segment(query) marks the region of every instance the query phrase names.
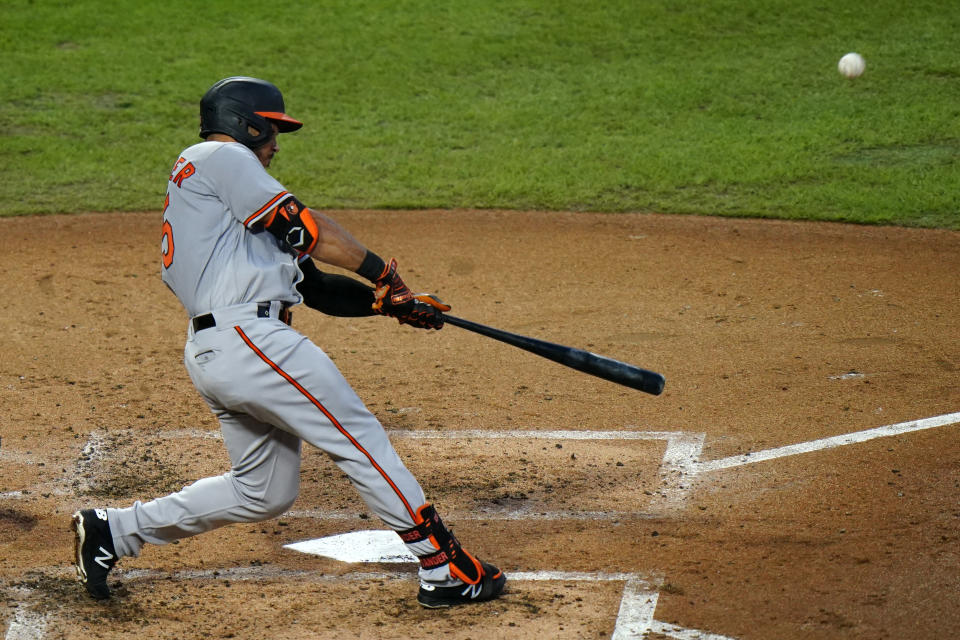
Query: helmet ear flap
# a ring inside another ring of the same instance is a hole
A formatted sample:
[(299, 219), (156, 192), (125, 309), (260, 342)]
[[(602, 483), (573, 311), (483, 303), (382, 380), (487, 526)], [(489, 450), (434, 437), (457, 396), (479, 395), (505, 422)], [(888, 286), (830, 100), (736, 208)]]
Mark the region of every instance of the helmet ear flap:
[(217, 102), (207, 105), (202, 111), (202, 115), (200, 137), (205, 138), (214, 133), (222, 133), (228, 135), (249, 148), (254, 149), (267, 142), (273, 135), (272, 128), (267, 119), (254, 113), (251, 108), (240, 101), (227, 97), (221, 97)]
[(252, 149), (256, 149), (270, 140), (273, 135), (273, 130), (267, 119), (254, 113), (247, 113), (243, 107), (229, 111), (231, 117), (236, 118), (236, 131), (242, 135), (233, 137), (239, 142)]
[(207, 91), (201, 100), (201, 123), (199, 135), (205, 139), (214, 132), (228, 135), (249, 148), (256, 149), (273, 138), (273, 128), (267, 115), (282, 118), (287, 130), (295, 130), (303, 125), (285, 114), (282, 95), (276, 87), (268, 82), (254, 78), (242, 77), (231, 77), (218, 82)]

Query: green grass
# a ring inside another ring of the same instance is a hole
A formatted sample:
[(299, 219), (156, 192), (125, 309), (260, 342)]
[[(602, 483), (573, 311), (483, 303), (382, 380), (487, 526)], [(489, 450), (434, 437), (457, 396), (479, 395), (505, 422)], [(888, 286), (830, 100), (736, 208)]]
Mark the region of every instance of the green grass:
[[(453, 0), (442, 3), (407, 0), (360, 0), (333, 2), (120, 2), (0, 0), (0, 136), (0, 214), (159, 209), (169, 168), (181, 149), (197, 141), (198, 101), (205, 90), (222, 76), (242, 74), (268, 78), (284, 90), (288, 112), (307, 123), (301, 131), (284, 137), (272, 173), (311, 206), (323, 208), (492, 208), (659, 212), (833, 220), (960, 229), (960, 57), (960, 4), (938, 1), (873, 0), (839, 5), (805, 0), (620, 0)], [(838, 57), (855, 49), (868, 59), (863, 77), (849, 81), (835, 71)]]

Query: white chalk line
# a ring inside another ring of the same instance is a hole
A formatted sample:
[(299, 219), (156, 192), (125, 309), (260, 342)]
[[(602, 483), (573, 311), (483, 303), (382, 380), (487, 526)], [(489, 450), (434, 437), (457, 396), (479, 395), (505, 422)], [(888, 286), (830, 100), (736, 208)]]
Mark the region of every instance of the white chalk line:
[(655, 622), (654, 616), (659, 597), (658, 591), (649, 589), (645, 584), (638, 580), (626, 580), (615, 625), (611, 640), (625, 640), (631, 638), (643, 638), (651, 631)]
[(45, 464), (45, 461), (38, 458), (34, 455), (30, 454), (0, 449), (0, 461), (17, 463), (19, 464), (30, 465)]
[(611, 431), (589, 430), (504, 430), (498, 431), (476, 430), (444, 431), (416, 430), (412, 431), (392, 430), (387, 432), (391, 438), (431, 439), (454, 439), (458, 440), (471, 439), (489, 440), (494, 439), (603, 440), (664, 440), (669, 441), (683, 435), (682, 432), (664, 431)]
[[(683, 506), (694, 476), (775, 459), (865, 442), (874, 439), (956, 424), (960, 421), (960, 411), (948, 414), (896, 424), (708, 461), (700, 461), (705, 435), (701, 433), (658, 431), (586, 431), (564, 430), (537, 431), (519, 430), (497, 431), (472, 430), (454, 431), (409, 431), (393, 430), (388, 433), (394, 438), (423, 439), (553, 439), (576, 440), (665, 440), (667, 444), (658, 474), (662, 488), (653, 495), (649, 512), (592, 512), (562, 511), (542, 512), (519, 509), (458, 514), (459, 519), (539, 520), (586, 519), (613, 520), (621, 518), (651, 518), (671, 509)], [(104, 432), (94, 431), (84, 449), (77, 471), (83, 471), (103, 455)], [(221, 439), (220, 432), (194, 429), (162, 431), (159, 435), (166, 438), (190, 438)], [(328, 519), (353, 519), (356, 515), (340, 512), (316, 510), (289, 512), (293, 516)], [(26, 495), (22, 490), (0, 494), (0, 499), (22, 498)], [(64, 492), (62, 480), (54, 485), (54, 493)]]
[[(681, 503), (690, 487), (684, 476), (702, 474), (775, 459), (865, 442), (870, 440), (960, 423), (960, 411), (923, 419), (898, 423), (846, 434), (709, 461), (700, 461), (704, 437), (703, 433), (619, 431), (572, 431), (568, 430), (534, 431), (391, 431), (391, 437), (407, 438), (544, 439), (605, 440), (667, 440), (667, 448), (662, 462), (661, 475), (670, 491), (664, 492), (664, 506), (675, 506)], [(625, 574), (610, 574), (626, 581), (613, 639), (641, 638), (652, 631), (678, 640), (732, 640), (726, 636), (683, 628), (657, 621), (653, 617), (659, 594), (637, 578), (625, 578)], [(5, 640), (22, 640), (41, 637), (47, 624), (46, 619), (18, 606)], [(488, 513), (476, 515), (478, 519), (558, 519), (577, 518), (572, 512), (548, 512), (532, 513), (515, 510), (496, 514)], [(84, 450), (78, 471), (88, 467), (103, 455), (103, 432), (93, 432)], [(199, 430), (174, 430), (161, 432), (161, 437), (173, 438), (188, 437), (221, 439), (219, 432)], [(301, 512), (305, 517), (352, 518), (357, 516), (337, 512), (305, 511), (287, 513), (292, 518)], [(565, 579), (541, 577), (569, 575), (561, 572), (537, 572), (513, 575), (513, 580)], [(242, 580), (242, 570), (213, 570), (208, 572), (192, 572), (198, 577), (232, 576)], [(589, 513), (588, 519), (606, 519), (623, 518), (630, 513)], [(377, 577), (386, 579), (397, 574), (352, 574), (357, 579)], [(10, 497), (21, 492), (12, 492), (1, 497)], [(633, 514), (640, 518), (649, 514)], [(192, 577), (185, 572), (180, 577)], [(136, 572), (127, 572), (133, 578)]]
[[(77, 461), (72, 475), (65, 475), (55, 480), (39, 483), (33, 486), (28, 490), (17, 490), (0, 493), (0, 499), (23, 499), (32, 496), (36, 493), (48, 493), (52, 495), (76, 495), (90, 489), (87, 470), (105, 456), (105, 436), (112, 432), (95, 430), (90, 433)], [(12, 452), (4, 452), (6, 459), (26, 464), (47, 464), (47, 460), (31, 457), (34, 462), (27, 462), (25, 454), (16, 454)], [(125, 433), (133, 430), (124, 430)]]
[[(707, 461), (699, 460), (706, 435), (702, 433), (659, 431), (586, 431), (562, 430), (538, 431), (517, 430), (497, 431), (472, 430), (454, 431), (389, 431), (391, 438), (428, 439), (537, 439), (578, 440), (665, 440), (667, 444), (660, 471), (661, 479), (667, 480), (666, 504), (681, 502), (689, 488), (670, 476), (707, 473), (770, 460), (865, 442), (873, 439), (897, 435), (960, 423), (960, 411), (932, 417), (882, 426), (860, 431)], [(203, 431), (182, 430), (163, 432), (166, 437), (216, 437), (220, 434)], [(512, 515), (500, 514), (503, 519), (535, 518), (539, 515), (516, 512)], [(542, 519), (553, 519), (567, 512), (556, 512), (552, 514), (542, 514)]]
[[(611, 640), (643, 639), (649, 633), (654, 632), (679, 640), (735, 640), (729, 637), (681, 627), (656, 620), (654, 616), (659, 596), (658, 589), (662, 581), (661, 577), (625, 572), (591, 572), (534, 571), (530, 572), (512, 572), (508, 574), (508, 582), (625, 582)], [(355, 572), (333, 575), (316, 570), (294, 570), (268, 566), (238, 567), (170, 572), (149, 569), (115, 570), (115, 577), (129, 582), (147, 582), (159, 579), (200, 580), (261, 581), (265, 579), (292, 579), (317, 583), (338, 583), (380, 580), (417, 581), (416, 564), (408, 570), (385, 572)], [(16, 610), (13, 621), (9, 625), (5, 640), (33, 640), (43, 638), (49, 622), (48, 615), (34, 613), (21, 604)], [(60, 569), (57, 574), (64, 574), (68, 570)]]
[[(616, 431), (596, 430), (458, 430), (454, 431), (434, 430), (388, 430), (387, 434), (392, 439), (480, 439), (484, 440), (501, 439), (552, 439), (577, 440), (671, 440), (688, 435), (683, 432), (667, 431), (634, 431), (620, 430)], [(222, 439), (220, 432), (196, 429), (161, 430), (157, 435), (162, 438), (193, 438)], [(122, 433), (118, 431), (109, 433)]]
[[(654, 628), (662, 628), (685, 633), (689, 632), (702, 633), (697, 631), (660, 623), (654, 619), (662, 578), (652, 578), (635, 573), (537, 571), (533, 572), (508, 572), (508, 581), (535, 581), (555, 580), (572, 581), (621, 581), (625, 583), (620, 602), (613, 638), (639, 638)], [(413, 567), (419, 566), (417, 559), (393, 530), (374, 529), (356, 531), (283, 545), (285, 549), (336, 560), (344, 563), (403, 564)]]
[(654, 620), (650, 627), (649, 632), (656, 633), (679, 640), (734, 640), (730, 637), (703, 631), (678, 627), (675, 625)]
[[(154, 569), (133, 569), (116, 571), (118, 578), (134, 581), (171, 578), (177, 580), (221, 579), (239, 581), (270, 579), (301, 579), (313, 582), (349, 582), (373, 580), (417, 580), (417, 563), (411, 562), (408, 569), (391, 571), (359, 571), (340, 574), (325, 573), (321, 570), (299, 570), (273, 566), (230, 567), (215, 569), (193, 570), (182, 570), (173, 573)], [(655, 588), (663, 581), (660, 577), (629, 572), (613, 572), (519, 571), (508, 573), (508, 580), (516, 582), (539, 581), (600, 582), (619, 582), (634, 581), (648, 588)]]
[(689, 470), (695, 473), (705, 473), (780, 458), (865, 442), (873, 439), (897, 435), (960, 423), (960, 412), (958, 412), (917, 420), (898, 423), (846, 434), (734, 456), (708, 461), (698, 461), (693, 463)]
[[(504, 439), (524, 440), (625, 441), (665, 441), (666, 445), (657, 476), (660, 487), (650, 495), (649, 512), (593, 512), (571, 511), (484, 510), (466, 514), (458, 519), (543, 520), (586, 520), (590, 519), (613, 520), (628, 518), (653, 518), (682, 506), (691, 487), (685, 479), (700, 456), (705, 440), (705, 434), (679, 431), (525, 430), (503, 430), (499, 431), (475, 430), (443, 431), (439, 430), (388, 430), (391, 440), (400, 439), (499, 440)], [(202, 430), (167, 430), (159, 433), (162, 438), (196, 438), (216, 439), (220, 437), (219, 432)], [(298, 516), (325, 519), (346, 519), (356, 517), (347, 513), (316, 510), (295, 511)]]
[[(477, 509), (468, 511), (445, 510), (443, 519), (453, 521), (537, 521), (588, 520), (613, 521), (659, 518), (663, 515), (647, 511), (582, 511), (576, 510), (535, 511), (521, 509), (511, 510)], [(324, 520), (349, 520), (364, 519), (355, 511), (340, 511), (316, 509), (289, 510), (283, 514), (285, 517)]]
[[(665, 512), (682, 506), (690, 487), (684, 480), (684, 475), (690, 473), (691, 463), (698, 460), (706, 435), (698, 433), (663, 431), (539, 430), (516, 430), (496, 431), (474, 430), (449, 431), (429, 430), (411, 431), (391, 430), (387, 433), (393, 439), (418, 439), (493, 440), (508, 439), (598, 441), (665, 441), (666, 445), (658, 472), (658, 487), (650, 493), (649, 512), (612, 512), (594, 511), (588, 512), (569, 510), (547, 512), (521, 509), (487, 509), (465, 514), (457, 519), (532, 520), (614, 520), (630, 518), (653, 518)], [(123, 436), (133, 434), (133, 429), (117, 430), (95, 430), (91, 431), (73, 475), (81, 479), (80, 490), (90, 490), (88, 469), (106, 455), (107, 443), (111, 436)], [(161, 430), (156, 436), (167, 439), (195, 439), (222, 440), (220, 431), (196, 429)], [(295, 511), (297, 516), (321, 519), (342, 520), (355, 518), (357, 514), (318, 510)], [(61, 478), (49, 488), (50, 492), (60, 494), (76, 491), (67, 478)], [(0, 494), (0, 499), (18, 499), (27, 496), (27, 492), (13, 491)]]
[(29, 594), (30, 590), (25, 588), (18, 588), (13, 590), (19, 601), (14, 611), (12, 620), (8, 622), (5, 640), (40, 640), (44, 638), (50, 622), (49, 614), (40, 613), (32, 610), (23, 602), (24, 596)]

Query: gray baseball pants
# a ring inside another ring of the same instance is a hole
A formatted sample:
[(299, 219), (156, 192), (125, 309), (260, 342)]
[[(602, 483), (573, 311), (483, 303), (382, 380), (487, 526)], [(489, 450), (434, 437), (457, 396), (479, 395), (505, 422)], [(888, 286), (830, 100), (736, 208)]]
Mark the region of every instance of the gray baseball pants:
[[(232, 523), (254, 522), (276, 517), (290, 508), (299, 493), (301, 440), (325, 451), (348, 477), (370, 509), (395, 531), (413, 528), (416, 509), (425, 503), (424, 491), (399, 458), (379, 421), (366, 407), (326, 354), (308, 339), (278, 319), (280, 304), (273, 302), (269, 318), (257, 317), (256, 304), (238, 305), (213, 312), (217, 326), (197, 331), (190, 327), (185, 348), (185, 366), (196, 387), (219, 420), (223, 438), (231, 463), (230, 471), (220, 476), (202, 479), (173, 494), (121, 509), (107, 509), (117, 556), (137, 556), (145, 543), (164, 544)], [(411, 552), (421, 556), (434, 550), (428, 543), (421, 548), (411, 545)]]

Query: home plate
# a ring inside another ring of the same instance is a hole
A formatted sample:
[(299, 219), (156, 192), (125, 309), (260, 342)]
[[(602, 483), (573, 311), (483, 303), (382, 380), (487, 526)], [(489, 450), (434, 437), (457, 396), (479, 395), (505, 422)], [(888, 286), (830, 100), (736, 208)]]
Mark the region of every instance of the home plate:
[(417, 558), (411, 554), (395, 532), (391, 530), (364, 530), (283, 545), (285, 548), (304, 553), (322, 556), (349, 563), (417, 563)]

